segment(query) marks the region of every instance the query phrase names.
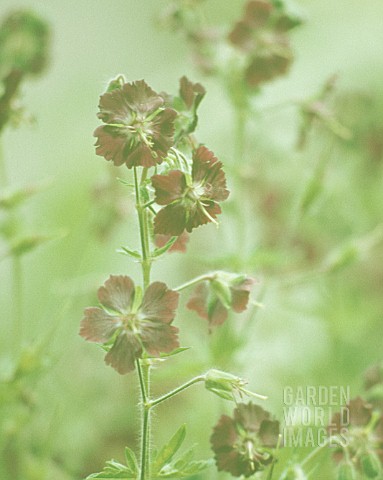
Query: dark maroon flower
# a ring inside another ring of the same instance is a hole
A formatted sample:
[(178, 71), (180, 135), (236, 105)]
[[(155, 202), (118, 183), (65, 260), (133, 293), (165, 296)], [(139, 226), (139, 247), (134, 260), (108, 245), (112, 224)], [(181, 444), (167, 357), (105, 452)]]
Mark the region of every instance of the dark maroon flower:
[(190, 232), (195, 228), (209, 222), (215, 222), (217, 215), (222, 212), (218, 202), (225, 200), (228, 196), (229, 192), (226, 187), (226, 179), (222, 167), (222, 163), (218, 161), (214, 154), (202, 145), (194, 152), (193, 157), (192, 174), (188, 175), (179, 170), (175, 170), (165, 175), (153, 175), (152, 184), (155, 190), (155, 200), (157, 204), (166, 206), (157, 213), (154, 222), (154, 233), (174, 236), (180, 236), (185, 230)]
[(383, 462), (383, 416), (374, 410), (372, 405), (361, 398), (361, 396), (351, 400), (343, 410), (334, 414), (328, 427), (328, 431), (330, 435), (335, 436), (339, 435), (340, 443), (334, 451), (334, 458), (337, 462), (341, 461), (345, 458), (349, 459), (360, 468), (362, 458), (366, 455), (375, 454), (379, 456), (381, 462)]
[(250, 402), (249, 404), (239, 404), (233, 413), (233, 418), (226, 415), (221, 416), (220, 420), (214, 428), (211, 438), (211, 443), (215, 456), (216, 464), (219, 471), (226, 471), (237, 477), (242, 476), (249, 477), (258, 471), (262, 470), (273, 461), (273, 456), (270, 449), (277, 447), (279, 435), (279, 422), (270, 418), (270, 414), (261, 407)]
[(88, 341), (105, 344), (110, 348), (105, 358), (105, 362), (110, 365), (122, 375), (135, 369), (135, 360), (142, 357), (144, 350), (151, 356), (158, 357), (161, 352), (168, 353), (179, 347), (176, 327), (171, 326), (178, 303), (179, 294), (171, 290), (162, 282), (155, 282), (150, 285), (145, 292), (142, 301), (137, 297), (138, 293), (131, 278), (127, 276), (111, 276), (97, 292), (101, 307), (90, 307), (85, 309), (80, 331), (80, 335)]
[(180, 84), (179, 97), (175, 98), (173, 106), (177, 110), (178, 114), (176, 122), (176, 132), (175, 137), (178, 139), (193, 132), (196, 128), (198, 121), (197, 111), (200, 104), (205, 95), (206, 91), (204, 87), (199, 83), (193, 83), (184, 75), (180, 80)]
[(235, 26), (229, 35), (230, 42), (249, 57), (248, 65), (245, 71), (245, 77), (246, 81), (250, 87), (256, 87), (276, 77), (287, 73), (293, 59), (293, 55), (289, 43), (287, 32), (296, 26), (300, 23), (296, 17), (290, 17), (283, 9), (276, 6), (271, 2), (267, 0), (251, 0), (246, 4), (244, 16)]
[(220, 325), (225, 321), (228, 315), (228, 311), (231, 310), (240, 313), (246, 310), (251, 289), (256, 280), (245, 275), (231, 274), (224, 272), (215, 272), (210, 279), (198, 285), (195, 289), (187, 305), (189, 309), (193, 310), (201, 317), (208, 320), (210, 328)]
[(96, 148), (96, 153), (108, 160), (112, 160), (116, 166), (126, 164), (129, 169), (135, 166), (149, 167), (162, 163), (173, 143), (174, 123), (177, 114), (173, 109), (164, 107), (164, 99), (147, 85), (144, 80), (131, 83), (125, 83), (119, 87), (117, 82), (114, 88), (100, 96), (98, 117), (106, 124), (97, 128), (93, 135), (97, 137)]

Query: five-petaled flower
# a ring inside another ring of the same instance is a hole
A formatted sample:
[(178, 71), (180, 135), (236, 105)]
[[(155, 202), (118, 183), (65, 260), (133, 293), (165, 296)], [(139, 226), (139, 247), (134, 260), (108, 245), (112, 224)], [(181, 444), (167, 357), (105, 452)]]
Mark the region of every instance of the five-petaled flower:
[(271, 418), (269, 413), (261, 407), (250, 402), (249, 404), (238, 404), (233, 414), (233, 418), (226, 415), (221, 416), (220, 420), (214, 428), (211, 438), (211, 443), (215, 456), (216, 464), (219, 471), (226, 471), (237, 477), (242, 476), (249, 477), (261, 470), (273, 461), (273, 455), (271, 449), (277, 447), (279, 436), (279, 422)]
[(235, 26), (229, 35), (229, 39), (233, 45), (249, 56), (249, 60), (245, 74), (246, 81), (252, 88), (257, 86), (287, 72), (293, 58), (288, 37), (286, 33), (300, 23), (298, 19), (290, 16), (267, 0), (250, 0), (246, 6), (244, 16)]
[(105, 344), (110, 348), (105, 358), (105, 362), (110, 365), (122, 375), (134, 370), (136, 359), (141, 358), (144, 352), (151, 356), (158, 357), (161, 352), (169, 353), (178, 347), (178, 329), (171, 325), (178, 305), (178, 293), (169, 289), (163, 282), (154, 282), (147, 288), (141, 301), (138, 288), (136, 289), (131, 278), (127, 276), (111, 276), (98, 291), (98, 298), (102, 307), (90, 307), (85, 309), (80, 331), (80, 335), (88, 341)]
[(97, 137), (96, 146), (96, 153), (108, 160), (112, 160), (117, 167), (125, 164), (129, 168), (136, 166), (150, 167), (162, 163), (174, 141), (173, 137), (174, 131), (174, 121), (177, 115), (176, 111), (164, 106), (164, 98), (149, 87), (144, 80), (131, 83), (126, 83), (105, 93), (100, 97), (98, 117), (106, 124), (97, 128), (93, 135)]
[(249, 276), (224, 272), (215, 272), (208, 280), (201, 283), (197, 286), (187, 304), (188, 308), (195, 311), (200, 317), (208, 320), (210, 328), (220, 325), (226, 320), (229, 310), (233, 310), (238, 314), (246, 310), (248, 303), (251, 289), (256, 280)]
[(209, 222), (216, 222), (216, 216), (222, 212), (218, 202), (225, 200), (230, 195), (226, 187), (226, 179), (222, 167), (222, 163), (217, 160), (213, 153), (204, 146), (200, 146), (193, 154), (192, 172), (190, 176), (179, 170), (174, 170), (165, 175), (153, 175), (152, 184), (155, 190), (155, 200), (158, 205), (165, 206), (157, 214), (154, 220), (154, 233), (159, 234), (177, 236), (181, 235), (185, 230), (190, 232), (195, 228)]

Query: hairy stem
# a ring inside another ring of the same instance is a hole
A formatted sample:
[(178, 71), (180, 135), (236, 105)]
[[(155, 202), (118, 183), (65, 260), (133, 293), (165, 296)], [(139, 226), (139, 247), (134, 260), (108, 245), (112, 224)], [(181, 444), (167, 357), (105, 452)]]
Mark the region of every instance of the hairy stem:
[[(149, 243), (149, 238), (148, 223), (147, 212), (145, 206), (141, 201), (140, 186), (138, 181), (137, 168), (138, 167), (134, 167), (134, 180), (136, 200), (136, 208), (138, 216), (139, 224), (141, 245), (142, 255), (142, 268), (144, 289), (146, 289), (150, 282), (150, 273), (152, 260), (151, 259)], [(147, 169), (144, 169), (143, 174), (141, 180), (141, 185), (146, 177)]]
[(164, 401), (169, 399), (190, 387), (191, 386), (195, 384), (200, 382), (205, 381), (205, 375), (201, 375), (194, 378), (164, 395), (153, 400), (149, 401), (147, 405), (149, 409), (156, 406)]
[[(150, 369), (149, 365), (144, 364), (141, 359), (137, 359), (136, 363), (139, 380), (142, 402), (142, 431), (140, 480), (150, 480), (150, 436), (151, 428), (150, 409), (147, 405), (150, 394)], [(148, 170), (147, 168), (143, 168), (140, 184), (138, 180), (137, 167), (134, 167), (134, 181), (136, 200), (136, 208), (138, 217), (142, 255), (142, 271), (144, 292), (150, 284), (150, 276), (152, 260), (151, 256), (149, 238), (149, 231), (147, 206), (142, 201), (140, 188), (145, 182)]]

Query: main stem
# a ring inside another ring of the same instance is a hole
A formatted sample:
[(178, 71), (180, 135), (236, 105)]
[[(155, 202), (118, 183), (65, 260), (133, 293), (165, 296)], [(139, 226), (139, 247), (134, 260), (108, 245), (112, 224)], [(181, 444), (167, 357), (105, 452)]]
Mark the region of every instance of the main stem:
[[(150, 410), (148, 406), (148, 399), (150, 395), (150, 373), (149, 366), (143, 364), (141, 359), (137, 359), (136, 366), (138, 374), (141, 393), (142, 405), (142, 428), (141, 451), (141, 457), (140, 480), (146, 480), (150, 479)], [(146, 208), (142, 201), (140, 189), (146, 179), (148, 169), (144, 168), (142, 174), (140, 184), (138, 178), (137, 167), (134, 167), (134, 179), (136, 202), (136, 207), (139, 223), (140, 239), (141, 243), (143, 286), (145, 291), (150, 283), (150, 275), (152, 259), (151, 258), (149, 238), (148, 216)]]

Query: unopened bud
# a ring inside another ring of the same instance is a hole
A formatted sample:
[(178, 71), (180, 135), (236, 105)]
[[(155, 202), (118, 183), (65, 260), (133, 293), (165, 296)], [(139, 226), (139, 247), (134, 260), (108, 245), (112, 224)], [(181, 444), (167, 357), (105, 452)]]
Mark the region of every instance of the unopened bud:
[(380, 461), (378, 456), (372, 451), (371, 451), (361, 456), (361, 463), (362, 469), (367, 478), (381, 478), (382, 469)]
[(357, 476), (355, 469), (352, 463), (350, 462), (344, 462), (340, 464), (340, 465), (337, 472), (337, 480), (356, 480)]
[(205, 376), (205, 387), (209, 390), (222, 398), (235, 401), (235, 394), (249, 396), (253, 396), (262, 399), (266, 399), (267, 397), (257, 394), (246, 389), (247, 382), (239, 377), (236, 376), (229, 373), (214, 369), (210, 369)]

